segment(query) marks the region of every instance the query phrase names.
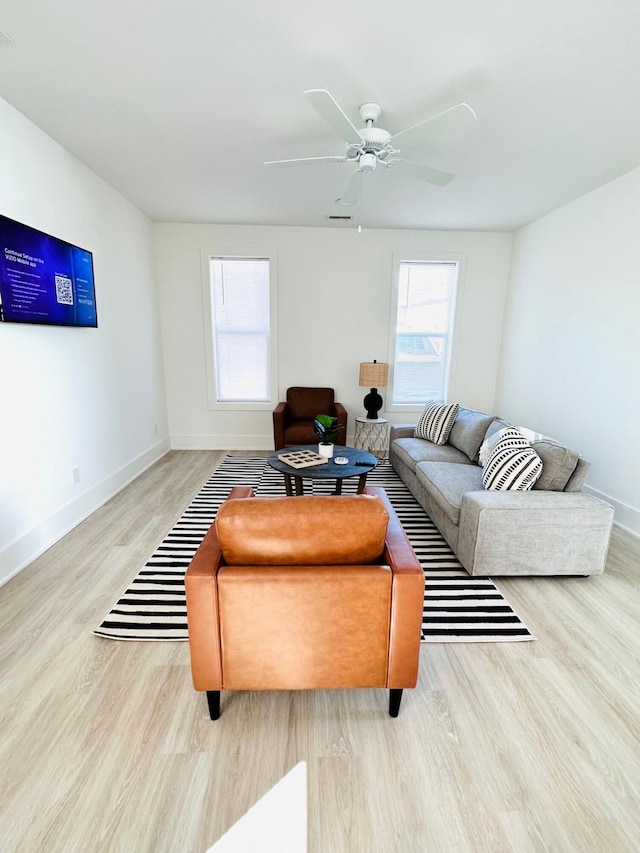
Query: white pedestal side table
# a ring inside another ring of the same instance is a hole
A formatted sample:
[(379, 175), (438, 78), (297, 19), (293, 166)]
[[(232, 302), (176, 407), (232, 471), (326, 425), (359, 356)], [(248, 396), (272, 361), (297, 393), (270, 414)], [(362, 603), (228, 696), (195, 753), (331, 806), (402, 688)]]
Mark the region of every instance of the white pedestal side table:
[(384, 418), (370, 419), (365, 416), (356, 418), (355, 433), (355, 448), (365, 450), (374, 455), (378, 460), (384, 460), (388, 458), (388, 451), (389, 433), (388, 420)]

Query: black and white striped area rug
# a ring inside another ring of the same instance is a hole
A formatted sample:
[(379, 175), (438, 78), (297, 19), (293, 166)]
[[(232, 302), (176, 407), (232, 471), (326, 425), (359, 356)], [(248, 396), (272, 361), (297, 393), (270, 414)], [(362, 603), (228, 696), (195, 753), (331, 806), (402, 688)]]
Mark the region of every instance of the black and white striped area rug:
[[(233, 486), (249, 485), (260, 495), (284, 495), (283, 476), (270, 467), (262, 457), (226, 457), (204, 486), (94, 633), (102, 637), (121, 640), (178, 641), (188, 639), (184, 584), (184, 573), (222, 503)], [(493, 642), (530, 640), (535, 639), (504, 598), (490, 579), (469, 577), (435, 526), (389, 464), (381, 463), (368, 476), (367, 483), (385, 489), (412, 544), (426, 575), (422, 641), (427, 642)], [(314, 481), (313, 494), (329, 493), (334, 486), (333, 481)], [(355, 491), (358, 478), (344, 480), (343, 492)]]

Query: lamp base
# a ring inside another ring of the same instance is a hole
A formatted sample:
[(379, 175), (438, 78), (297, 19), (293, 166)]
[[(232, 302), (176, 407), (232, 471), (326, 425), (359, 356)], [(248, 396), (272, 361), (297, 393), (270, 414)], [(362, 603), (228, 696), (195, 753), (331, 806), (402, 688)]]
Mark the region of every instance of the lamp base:
[(367, 411), (367, 419), (377, 420), (379, 415), (378, 414), (379, 410), (382, 408), (383, 400), (376, 388), (371, 388), (370, 393), (366, 395), (363, 402), (364, 406)]

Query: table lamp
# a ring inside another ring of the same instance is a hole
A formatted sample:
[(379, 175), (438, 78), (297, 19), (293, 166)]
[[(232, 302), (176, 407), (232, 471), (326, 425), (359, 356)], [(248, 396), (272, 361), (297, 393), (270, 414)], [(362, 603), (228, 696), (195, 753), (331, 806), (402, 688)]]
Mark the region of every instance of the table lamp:
[(378, 413), (383, 404), (383, 400), (377, 390), (380, 387), (386, 387), (388, 383), (389, 365), (386, 363), (379, 363), (375, 360), (371, 362), (360, 363), (359, 378), (359, 386), (370, 387), (370, 392), (365, 397), (363, 402), (367, 412), (367, 419), (378, 419)]

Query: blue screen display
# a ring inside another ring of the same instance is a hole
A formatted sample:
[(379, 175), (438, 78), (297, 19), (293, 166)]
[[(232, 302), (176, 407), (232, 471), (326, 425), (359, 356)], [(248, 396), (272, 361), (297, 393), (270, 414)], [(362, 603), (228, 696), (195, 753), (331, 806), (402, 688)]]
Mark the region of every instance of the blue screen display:
[(97, 327), (97, 320), (92, 253), (8, 218), (0, 214), (0, 319), (11, 322)]

